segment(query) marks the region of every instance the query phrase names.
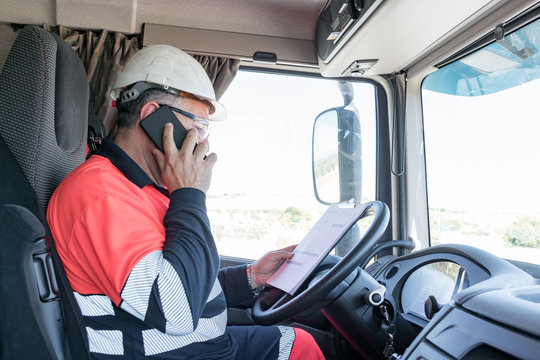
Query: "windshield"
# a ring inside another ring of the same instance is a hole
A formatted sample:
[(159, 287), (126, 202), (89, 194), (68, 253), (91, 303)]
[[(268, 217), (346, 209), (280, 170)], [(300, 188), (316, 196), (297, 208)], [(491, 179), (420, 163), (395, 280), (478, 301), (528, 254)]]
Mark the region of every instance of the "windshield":
[(540, 170), (538, 158), (540, 154), (540, 117), (538, 109), (540, 94), (540, 21), (537, 20), (507, 36), (501, 41), (493, 43), (437, 71), (426, 78), (422, 89), (427, 170), (431, 244), (450, 243), (462, 243), (481, 248), (501, 257), (540, 265)]
[[(215, 123), (209, 140), (211, 151), (217, 152), (218, 160), (214, 169), (207, 204), (210, 221), (220, 255), (256, 259), (268, 251), (300, 242), (328, 207), (316, 201), (314, 193), (311, 163), (313, 126), (315, 118), (324, 110), (345, 104), (337, 81), (304, 76), (246, 71), (239, 72), (221, 100), (227, 109), (228, 117), (227, 122)], [(362, 129), (362, 201), (375, 200), (375, 118), (375, 88), (371, 83), (352, 83), (354, 101)]]

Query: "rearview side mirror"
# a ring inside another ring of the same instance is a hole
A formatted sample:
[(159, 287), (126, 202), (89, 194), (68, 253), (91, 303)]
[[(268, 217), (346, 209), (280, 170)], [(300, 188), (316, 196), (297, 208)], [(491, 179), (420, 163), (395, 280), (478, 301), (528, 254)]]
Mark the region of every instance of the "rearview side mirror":
[(329, 204), (353, 200), (360, 202), (361, 198), (362, 163), (361, 144), (361, 134), (360, 123), (354, 107), (349, 106), (328, 109), (317, 116), (314, 123), (312, 143), (312, 172), (315, 195), (318, 201), (324, 204)]

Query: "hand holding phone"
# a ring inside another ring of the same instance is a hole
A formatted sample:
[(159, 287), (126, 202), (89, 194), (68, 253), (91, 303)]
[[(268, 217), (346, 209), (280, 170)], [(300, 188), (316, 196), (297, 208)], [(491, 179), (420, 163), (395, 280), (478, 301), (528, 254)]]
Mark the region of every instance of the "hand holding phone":
[[(140, 122), (140, 125), (156, 146), (160, 151), (154, 149), (153, 154), (157, 162), (161, 172), (161, 182), (172, 192), (178, 188), (187, 187), (194, 187), (206, 193), (210, 185), (212, 169), (217, 159), (216, 154), (212, 153), (207, 156), (205, 155), (208, 150), (208, 146), (205, 142), (199, 147), (196, 146), (197, 133), (194, 129), (191, 135), (187, 140), (187, 146), (193, 146), (192, 156), (181, 156), (188, 150), (182, 148), (184, 141), (188, 135), (188, 132), (167, 105), (163, 105)], [(176, 152), (171, 143), (167, 144), (167, 153), (164, 152), (164, 137), (167, 142), (171, 141), (171, 135), (176, 147)], [(172, 128), (165, 128), (166, 123), (172, 123)]]
[(212, 169), (217, 159), (216, 153), (212, 153), (205, 155), (208, 150), (208, 143), (203, 143), (196, 147), (195, 151), (190, 151), (195, 145), (198, 134), (195, 129), (190, 130), (186, 136), (183, 146), (179, 150), (175, 146), (173, 136), (173, 124), (164, 127), (163, 139), (165, 152), (161, 152), (157, 148), (153, 149), (152, 153), (159, 167), (161, 175), (161, 182), (158, 177), (158, 182), (168, 188), (171, 193), (180, 188), (195, 188), (207, 193), (211, 180)]

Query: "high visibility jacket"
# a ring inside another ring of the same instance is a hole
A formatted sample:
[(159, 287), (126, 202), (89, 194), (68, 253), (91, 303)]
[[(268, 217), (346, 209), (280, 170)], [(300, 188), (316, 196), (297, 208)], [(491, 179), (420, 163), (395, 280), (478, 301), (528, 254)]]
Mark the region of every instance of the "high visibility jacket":
[(97, 359), (134, 359), (145, 358), (176, 359), (230, 359), (245, 358), (270, 359), (289, 359), (298, 330), (286, 327), (227, 327), (227, 306), (234, 306), (253, 297), (253, 293), (248, 284), (245, 265), (219, 270), (219, 259), (206, 212), (205, 193), (195, 188), (182, 188), (171, 193), (154, 183), (146, 174), (121, 148), (109, 141), (104, 141), (100, 151), (68, 175), (56, 190), (49, 203), (47, 217), (57, 248), (85, 321), (91, 355)]

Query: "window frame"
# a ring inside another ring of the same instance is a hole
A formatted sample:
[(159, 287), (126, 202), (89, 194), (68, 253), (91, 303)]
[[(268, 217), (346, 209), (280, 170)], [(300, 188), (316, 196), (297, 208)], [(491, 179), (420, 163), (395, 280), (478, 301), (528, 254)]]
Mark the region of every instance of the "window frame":
[[(344, 80), (357, 83), (367, 83), (372, 85), (374, 90), (375, 124), (375, 200), (386, 202), (392, 214), (392, 193), (391, 160), (390, 133), (388, 103), (388, 96), (384, 86), (380, 83), (372, 79), (366, 78), (354, 78), (350, 77), (346, 78), (324, 77), (317, 73), (266, 68), (257, 66), (257, 67), (241, 64), (238, 71), (243, 71), (259, 73), (264, 73), (272, 75), (285, 75), (299, 77), (304, 77), (336, 81), (340, 80)], [(235, 255), (227, 254), (219, 256), (222, 260), (222, 264), (233, 265), (238, 265), (250, 263), (255, 259), (240, 258)], [(391, 221), (378, 243), (392, 241), (393, 235), (393, 225)], [(380, 253), (377, 258), (392, 253), (391, 248)]]

